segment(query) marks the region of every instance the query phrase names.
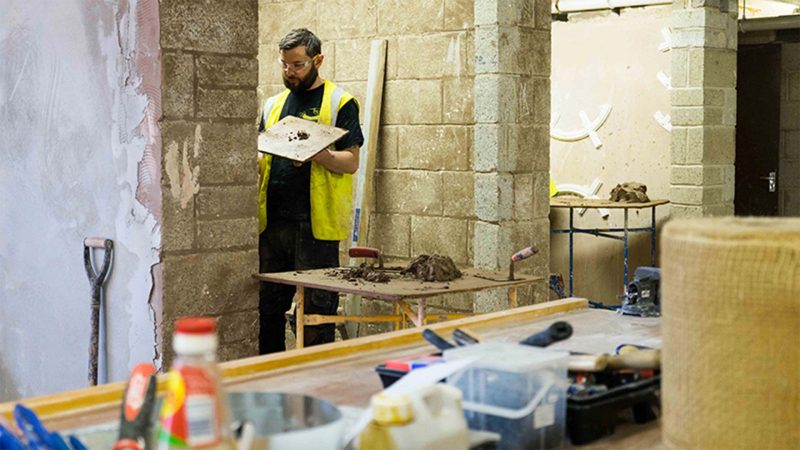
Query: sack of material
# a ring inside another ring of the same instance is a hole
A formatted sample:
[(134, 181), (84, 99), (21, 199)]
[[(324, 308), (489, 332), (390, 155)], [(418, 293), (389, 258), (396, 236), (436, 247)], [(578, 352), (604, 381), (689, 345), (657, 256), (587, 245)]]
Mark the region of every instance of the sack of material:
[(800, 219), (709, 218), (671, 221), (664, 228), (661, 261), (663, 354), (662, 371), (663, 438), (668, 449), (796, 449), (800, 442), (800, 253)]

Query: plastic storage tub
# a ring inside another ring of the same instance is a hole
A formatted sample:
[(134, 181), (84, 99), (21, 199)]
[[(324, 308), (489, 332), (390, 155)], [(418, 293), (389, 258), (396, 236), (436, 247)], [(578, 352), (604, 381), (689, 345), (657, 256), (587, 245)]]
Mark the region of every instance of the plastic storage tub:
[(476, 359), (468, 368), (448, 377), (447, 383), (459, 388), (463, 394), (463, 409), (470, 429), (494, 432), (501, 434), (500, 449), (547, 449), (560, 447), (564, 443), (566, 419), (566, 393), (568, 385), (567, 371), (568, 353), (515, 344), (499, 343), (484, 343), (444, 351), (444, 361), (453, 361), (465, 358)]

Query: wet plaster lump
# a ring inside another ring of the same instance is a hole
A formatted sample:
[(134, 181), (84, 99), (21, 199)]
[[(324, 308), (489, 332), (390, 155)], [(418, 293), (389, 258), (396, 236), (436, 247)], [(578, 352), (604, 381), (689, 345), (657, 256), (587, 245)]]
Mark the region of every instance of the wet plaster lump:
[(288, 141), (301, 140), (305, 140), (309, 139), (311, 135), (307, 131), (303, 130), (298, 130), (295, 135), (294, 134), (293, 136), (291, 132), (288, 137)]
[(611, 191), (609, 200), (614, 202), (635, 203), (645, 203), (649, 201), (647, 194), (647, 186), (644, 184), (636, 182), (624, 182), (626, 183), (619, 184)]

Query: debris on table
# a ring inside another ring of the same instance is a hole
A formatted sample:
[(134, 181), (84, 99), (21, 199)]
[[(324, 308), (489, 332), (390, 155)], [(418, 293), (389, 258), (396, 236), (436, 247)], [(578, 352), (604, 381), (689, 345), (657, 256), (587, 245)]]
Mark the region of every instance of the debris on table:
[(614, 202), (635, 203), (644, 203), (650, 201), (646, 193), (647, 189), (646, 185), (636, 182), (627, 182), (620, 184), (612, 189), (609, 200)]
[(418, 257), (405, 268), (401, 273), (424, 281), (450, 281), (462, 277), (462, 274), (450, 257), (437, 255), (423, 255)]
[(326, 276), (342, 279), (356, 283), (362, 281), (377, 283), (387, 283), (392, 279), (401, 278), (413, 278), (425, 282), (442, 282), (451, 281), (462, 277), (463, 275), (450, 257), (438, 255), (426, 255), (422, 254), (404, 268), (400, 267), (392, 267), (380, 268), (372, 264), (362, 263), (359, 267), (335, 268), (325, 272)]
[[(334, 269), (326, 273), (326, 275), (344, 279), (350, 281), (355, 281), (362, 280), (377, 283), (388, 283), (391, 278), (386, 270), (376, 268), (371, 264), (364, 263), (357, 267), (338, 269)], [(396, 269), (394, 273), (398, 273)]]

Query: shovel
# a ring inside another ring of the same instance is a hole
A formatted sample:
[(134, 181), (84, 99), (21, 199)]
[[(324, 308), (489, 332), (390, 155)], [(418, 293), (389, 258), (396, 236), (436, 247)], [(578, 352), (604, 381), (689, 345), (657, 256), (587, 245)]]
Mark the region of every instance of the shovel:
[[(99, 329), (101, 302), (101, 294), (102, 288), (110, 269), (113, 251), (113, 243), (111, 240), (97, 237), (87, 237), (84, 241), (84, 262), (85, 268), (91, 287), (92, 292), (91, 311), (91, 336), (89, 352), (89, 371), (88, 378), (91, 386), (97, 386), (98, 378)], [(91, 253), (93, 248), (104, 249), (104, 261), (99, 273), (95, 269), (92, 264)]]

